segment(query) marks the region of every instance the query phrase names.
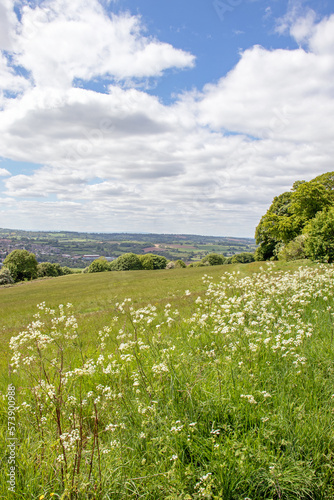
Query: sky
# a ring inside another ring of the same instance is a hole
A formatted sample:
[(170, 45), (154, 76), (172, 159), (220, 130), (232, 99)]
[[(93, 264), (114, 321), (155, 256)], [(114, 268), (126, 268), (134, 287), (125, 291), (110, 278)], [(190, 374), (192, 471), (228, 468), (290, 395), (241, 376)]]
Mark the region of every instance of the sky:
[(334, 8), (332, 0), (21, 0), (0, 0), (0, 227), (30, 230), (59, 230), (97, 232), (142, 232), (250, 237), (275, 196), (290, 189), (296, 180), (309, 180), (322, 173), (334, 170)]

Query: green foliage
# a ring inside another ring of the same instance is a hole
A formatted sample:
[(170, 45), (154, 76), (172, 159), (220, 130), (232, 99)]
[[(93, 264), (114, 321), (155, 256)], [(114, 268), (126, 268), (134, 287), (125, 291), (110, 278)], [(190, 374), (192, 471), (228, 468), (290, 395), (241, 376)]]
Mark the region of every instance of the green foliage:
[(313, 180), (321, 184), (330, 192), (331, 192), (332, 196), (334, 195), (334, 172), (328, 172), (318, 176), (314, 179)]
[(220, 265), (224, 264), (225, 260), (226, 259), (224, 255), (212, 253), (204, 257), (201, 262), (202, 262), (203, 265), (209, 265), (211, 266)]
[(146, 254), (144, 255), (139, 255), (139, 259), (141, 263), (142, 268), (146, 270), (153, 270), (154, 268), (154, 262), (152, 258), (152, 254)]
[[(286, 192), (274, 198), (273, 202), (266, 213), (261, 219), (256, 229), (255, 237), (258, 245), (255, 255), (255, 260), (268, 260), (274, 258), (282, 251), (282, 247), (285, 247), (299, 235), (303, 232), (305, 225), (319, 213), (333, 206), (334, 202), (333, 185), (334, 187), (334, 171), (320, 176), (309, 182), (301, 181), (296, 181), (293, 186), (292, 192)], [(296, 246), (293, 244), (290, 248), (293, 254), (296, 250)], [(280, 259), (286, 253), (282, 252)]]
[(18, 249), (13, 251), (8, 255), (4, 261), (4, 266), (10, 271), (11, 275), (15, 282), (26, 280), (29, 280), (37, 278), (37, 271), (38, 263), (34, 254), (30, 253), (26, 250), (20, 250)]
[(133, 270), (138, 270), (142, 269), (142, 265), (140, 260), (138, 256), (135, 254), (131, 253), (127, 253), (120, 256), (111, 263), (110, 268), (112, 270), (122, 271)]
[(256, 249), (254, 255), (255, 261), (263, 261), (270, 260), (270, 259), (275, 253), (277, 242), (273, 239), (267, 236), (268, 235), (263, 235), (263, 238), (260, 244)]
[(110, 269), (110, 265), (108, 261), (103, 257), (99, 257), (101, 258), (96, 259), (90, 264), (85, 272), (92, 273), (102, 272), (109, 271)]
[(61, 267), (61, 273), (62, 275), (66, 275), (73, 274), (73, 272), (68, 266), (65, 266)]
[[(202, 261), (199, 261), (195, 262), (193, 264), (189, 264), (189, 267), (204, 267), (205, 265)], [(210, 265), (208, 262), (207, 265)]]
[(299, 233), (299, 223), (293, 215), (291, 209), (292, 193), (286, 192), (274, 198), (274, 199), (266, 214), (262, 217), (258, 226), (257, 225), (255, 236), (257, 244), (263, 244), (263, 249), (262, 253), (264, 258), (256, 260), (265, 260), (273, 255), (276, 244), (281, 241), (288, 242)]
[(146, 253), (148, 254), (138, 256), (141, 263), (143, 269), (148, 270), (165, 269), (167, 264), (167, 260), (164, 256), (160, 256), (155, 254), (150, 253)]
[(61, 265), (48, 262), (43, 262), (38, 264), (37, 269), (37, 273), (38, 277), (55, 277), (63, 275), (62, 270)]
[(331, 210), (319, 212), (309, 223), (305, 228), (305, 233), (307, 237), (305, 244), (306, 253), (311, 259), (326, 262), (334, 262), (334, 207)]
[(180, 259), (178, 259), (175, 263), (175, 268), (185, 268), (187, 267), (184, 261)]
[(154, 265), (154, 269), (165, 269), (167, 264), (167, 259), (163, 256), (153, 254), (152, 257)]
[(319, 212), (329, 207), (332, 203), (332, 198), (331, 194), (321, 183), (312, 181), (299, 184), (296, 190), (292, 193), (291, 200), (291, 206), (290, 210), (298, 221), (298, 226), (302, 227)]
[(234, 255), (231, 259), (231, 263), (233, 264), (242, 263), (250, 263), (255, 261), (255, 258), (253, 253), (247, 252), (242, 252), (242, 253)]
[(305, 246), (306, 236), (304, 235), (298, 235), (294, 240), (290, 241), (287, 245), (282, 247), (278, 254), (278, 259), (283, 260), (290, 261), (303, 259), (307, 258)]
[(14, 284), (14, 281), (9, 270), (10, 269), (2, 268), (0, 271), (0, 285)]

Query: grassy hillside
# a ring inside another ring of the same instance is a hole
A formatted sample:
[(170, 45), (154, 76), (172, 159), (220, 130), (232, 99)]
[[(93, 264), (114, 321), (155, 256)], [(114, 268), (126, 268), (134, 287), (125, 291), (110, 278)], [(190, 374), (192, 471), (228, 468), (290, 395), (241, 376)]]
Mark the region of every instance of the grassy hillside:
[[(56, 278), (46, 278), (14, 285), (0, 287), (0, 329), (4, 341), (8, 341), (10, 337), (23, 328), (36, 312), (36, 305), (46, 300), (48, 307), (54, 307), (61, 303), (70, 302), (73, 306), (74, 314), (80, 318), (82, 323), (86, 328), (103, 326), (115, 309), (115, 303), (130, 297), (136, 306), (143, 306), (150, 302), (163, 304), (170, 301), (183, 306), (192, 302), (189, 298), (185, 299), (184, 293), (188, 288), (196, 298), (198, 293), (205, 290), (201, 279), (206, 273), (218, 280), (224, 272), (238, 272), (242, 276), (258, 272), (265, 264), (257, 262), (247, 265), (231, 265), (167, 270), (112, 272), (85, 274), (68, 275)], [(275, 266), (277, 270), (284, 269), (292, 271), (300, 266), (300, 262), (295, 263), (276, 262)], [(313, 265), (305, 260), (304, 265)], [(2, 344), (4, 350), (6, 345)]]
[[(333, 354), (334, 271), (333, 267), (299, 262), (240, 265), (159, 271), (74, 275), (22, 284), (0, 290), (2, 341), (2, 393), (15, 399), (14, 427), (9, 419), (8, 398), (1, 401), (1, 425), (4, 466), (1, 470), (0, 498), (124, 499), (227, 500), (251, 499), (256, 500), (330, 500), (334, 496)], [(11, 478), (15, 484), (15, 494), (8, 491), (7, 475), (11, 453), (5, 442), (7, 436), (17, 439), (14, 446), (15, 464)], [(11, 363), (10, 376), (5, 368), (8, 357), (8, 340), (13, 334), (17, 337), (11, 340)]]

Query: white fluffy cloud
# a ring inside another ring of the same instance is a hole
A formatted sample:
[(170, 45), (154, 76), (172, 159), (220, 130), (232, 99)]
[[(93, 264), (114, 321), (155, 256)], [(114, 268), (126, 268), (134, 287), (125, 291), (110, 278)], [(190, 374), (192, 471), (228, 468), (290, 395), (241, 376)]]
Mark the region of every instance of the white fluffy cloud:
[[(3, 109), (0, 113), (0, 156), (14, 160), (41, 164), (32, 172), (12, 176), (0, 169), (5, 196), (1, 201), (1, 210), (8, 226), (17, 227), (114, 231), (153, 231), (252, 236), (255, 226), (274, 196), (288, 189), (296, 179), (309, 179), (333, 168), (334, 56), (334, 16), (316, 22), (311, 10), (304, 16), (291, 16), (281, 22), (282, 30), (289, 30), (301, 47), (295, 50), (269, 50), (256, 46), (243, 52), (237, 65), (217, 83), (206, 85), (202, 90), (182, 95), (173, 104), (165, 105), (144, 91), (119, 86), (119, 79), (159, 76), (167, 68), (190, 68), (195, 60), (191, 54), (145, 36), (139, 18), (128, 15), (109, 17), (98, 2), (50, 0), (35, 8), (24, 7), (20, 27), (13, 23), (16, 64), (27, 70), (18, 75), (4, 54), (1, 61), (5, 70), (0, 85), (7, 90), (11, 84), (16, 91), (16, 98), (3, 94)], [(72, 86), (75, 79), (89, 80), (107, 75), (111, 82), (104, 94)]]
[(13, 0), (2, 0), (0, 4), (0, 50), (9, 50), (13, 48), (13, 39), (15, 31), (17, 24), (17, 19), (14, 12), (13, 7)]
[(186, 52), (174, 48), (170, 45), (144, 36), (140, 18), (129, 14), (108, 16), (100, 4), (95, 0), (49, 0), (34, 8), (27, 6), (23, 7), (21, 21), (16, 38), (16, 53), (15, 62), (30, 71), (34, 82), (37, 86), (56, 87), (70, 87), (75, 79), (90, 80), (96, 77), (107, 77), (114, 79), (137, 78), (159, 76), (165, 69), (191, 67), (194, 63), (194, 56)]

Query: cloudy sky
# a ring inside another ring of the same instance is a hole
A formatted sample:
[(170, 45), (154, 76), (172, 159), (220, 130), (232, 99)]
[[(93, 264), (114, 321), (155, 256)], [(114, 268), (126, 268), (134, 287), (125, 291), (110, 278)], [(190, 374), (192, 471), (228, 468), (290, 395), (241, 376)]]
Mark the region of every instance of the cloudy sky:
[(0, 0), (0, 227), (33, 230), (61, 230), (111, 232), (119, 231), (196, 234), (252, 237), (256, 226), (275, 195), (290, 189), (295, 180), (309, 180), (317, 175), (334, 169), (334, 8), (332, 0), (21, 0)]

